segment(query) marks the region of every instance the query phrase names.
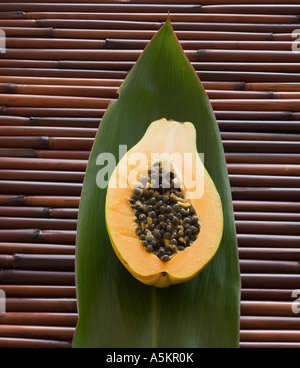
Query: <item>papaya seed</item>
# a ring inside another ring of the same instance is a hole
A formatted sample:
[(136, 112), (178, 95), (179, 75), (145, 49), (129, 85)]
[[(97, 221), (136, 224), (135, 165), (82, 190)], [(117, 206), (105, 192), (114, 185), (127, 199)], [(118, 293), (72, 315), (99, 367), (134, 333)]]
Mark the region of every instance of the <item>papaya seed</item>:
[(181, 191), (180, 184), (177, 189), (173, 184), (176, 176), (171, 170), (164, 174), (164, 169), (161, 163), (158, 161), (153, 164), (153, 167), (148, 169), (148, 176), (142, 176), (140, 180), (135, 186), (131, 197), (129, 201), (131, 207), (135, 212), (135, 222), (137, 225), (136, 233), (147, 252), (154, 254), (164, 262), (169, 261), (177, 252), (182, 251), (196, 240), (200, 230), (200, 223), (195, 210), (190, 204), (184, 200), (184, 196)]

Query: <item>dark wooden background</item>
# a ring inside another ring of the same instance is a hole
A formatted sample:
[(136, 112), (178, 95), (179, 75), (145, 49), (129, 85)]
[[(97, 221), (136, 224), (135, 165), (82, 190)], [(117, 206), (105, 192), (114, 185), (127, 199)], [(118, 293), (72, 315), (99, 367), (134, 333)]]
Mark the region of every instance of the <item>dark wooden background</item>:
[(300, 28), (300, 0), (227, 0), (148, 0), (124, 1), (92, 0), (85, 2), (78, 0), (22, 2), (4, 0), (0, 4), (0, 27), (6, 34), (7, 53), (0, 55), (0, 288), (6, 292), (6, 314), (0, 314), (0, 347), (70, 347), (77, 318), (74, 269), (76, 229), (79, 199), (89, 153), (101, 118), (109, 102), (116, 97), (116, 91), (150, 39), (161, 26), (170, 10), (172, 22), (181, 43), (209, 94), (219, 123), (227, 159), (236, 219), (242, 280), (241, 323), (241, 347), (300, 347), (300, 314), (293, 313), (293, 290), (300, 288), (300, 52), (292, 52), (292, 45), (300, 47), (292, 32)]

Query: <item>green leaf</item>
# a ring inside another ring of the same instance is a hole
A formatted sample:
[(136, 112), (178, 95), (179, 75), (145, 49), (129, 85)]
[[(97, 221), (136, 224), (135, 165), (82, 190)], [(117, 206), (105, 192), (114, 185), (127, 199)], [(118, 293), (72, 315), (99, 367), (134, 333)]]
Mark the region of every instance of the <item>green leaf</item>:
[[(239, 346), (240, 277), (234, 220), (230, 187), (223, 148), (217, 123), (210, 103), (202, 85), (181, 47), (168, 20), (149, 44), (120, 88), (119, 97), (108, 109), (101, 123), (90, 157), (82, 193), (78, 224), (76, 259), (76, 279), (79, 319), (72, 346), (79, 347), (140, 348), (138, 347), (177, 348), (199, 347), (204, 348), (234, 348)], [(127, 271), (116, 256), (110, 243), (105, 224), (105, 205), (106, 189), (99, 189), (96, 183), (97, 174), (103, 166), (97, 165), (97, 157), (104, 152), (112, 153), (119, 161), (119, 145), (127, 145), (128, 150), (141, 139), (150, 123), (162, 117), (179, 121), (190, 121), (195, 125), (197, 132), (197, 143), (198, 151), (204, 154), (206, 168), (216, 185), (222, 200), (224, 216), (224, 235), (218, 253), (209, 265), (197, 276), (187, 283), (160, 289), (142, 284)]]

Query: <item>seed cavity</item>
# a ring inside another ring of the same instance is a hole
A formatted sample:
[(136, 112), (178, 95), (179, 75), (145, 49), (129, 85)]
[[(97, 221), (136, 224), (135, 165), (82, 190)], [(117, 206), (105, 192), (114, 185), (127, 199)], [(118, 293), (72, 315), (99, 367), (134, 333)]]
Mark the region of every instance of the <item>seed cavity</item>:
[(164, 169), (162, 163), (158, 161), (153, 164), (153, 167), (148, 170), (148, 176), (142, 176), (134, 188), (129, 203), (134, 212), (136, 227), (136, 233), (139, 237), (142, 245), (147, 252), (154, 254), (164, 262), (168, 261), (177, 253), (184, 250), (188, 247), (196, 240), (201, 229), (200, 222), (195, 210), (189, 202), (185, 201), (183, 193), (175, 174)]

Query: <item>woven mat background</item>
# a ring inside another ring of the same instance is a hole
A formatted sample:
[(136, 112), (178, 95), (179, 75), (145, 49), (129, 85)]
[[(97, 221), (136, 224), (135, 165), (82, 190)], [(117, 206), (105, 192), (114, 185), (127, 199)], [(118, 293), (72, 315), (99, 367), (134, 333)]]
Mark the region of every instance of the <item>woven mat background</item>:
[(7, 52), (0, 55), (0, 288), (6, 292), (6, 313), (0, 313), (0, 347), (70, 347), (77, 318), (74, 270), (76, 226), (80, 194), (90, 149), (103, 113), (130, 69), (150, 39), (161, 26), (170, 10), (172, 22), (181, 43), (209, 94), (219, 123), (227, 159), (235, 211), (242, 279), (241, 323), (241, 347), (300, 347), (300, 313), (295, 300), (300, 294), (292, 291), (300, 288), (300, 53), (300, 43), (292, 32), (300, 28), (300, 0), (245, 0), (172, 0), (109, 1), (91, 0), (87, 3), (79, 0), (23, 2), (0, 2), (0, 29), (5, 32)]

